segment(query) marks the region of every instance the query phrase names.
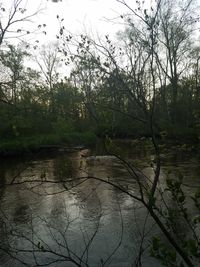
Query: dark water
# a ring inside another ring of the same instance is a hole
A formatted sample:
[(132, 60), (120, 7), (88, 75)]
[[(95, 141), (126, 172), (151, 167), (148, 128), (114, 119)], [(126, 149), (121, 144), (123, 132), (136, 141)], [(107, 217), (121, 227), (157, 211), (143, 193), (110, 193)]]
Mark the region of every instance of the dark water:
[[(43, 266), (52, 263), (50, 266), (113, 266), (124, 267), (134, 266), (139, 252), (144, 225), (146, 234), (144, 248), (144, 254), (142, 262), (144, 267), (161, 266), (157, 261), (149, 257), (149, 243), (152, 235), (158, 231), (152, 219), (148, 217), (145, 209), (138, 203), (120, 190), (98, 180), (91, 178), (95, 177), (111, 181), (133, 194), (138, 195), (138, 187), (136, 182), (128, 173), (121, 162), (117, 159), (102, 152), (94, 152), (84, 149), (72, 152), (64, 151), (36, 157), (30, 160), (19, 159), (2, 160), (0, 164), (0, 176), (1, 180), (0, 193), (0, 266), (6, 267), (13, 266), (23, 266), (24, 262), (32, 266)], [(180, 171), (184, 176), (185, 189), (188, 195), (192, 195), (199, 182), (200, 166), (197, 158), (190, 154), (173, 153), (169, 156), (164, 156), (160, 182), (161, 187), (164, 183), (167, 172), (171, 170), (172, 175)], [(153, 166), (151, 162), (153, 157), (148, 149), (140, 149), (136, 150), (126, 144), (128, 156), (149, 178), (153, 178)], [(72, 178), (70, 183), (62, 183), (67, 178)], [(85, 176), (92, 177), (87, 180), (77, 179)], [(15, 185), (4, 185), (13, 181)], [(74, 260), (73, 264), (70, 259)]]

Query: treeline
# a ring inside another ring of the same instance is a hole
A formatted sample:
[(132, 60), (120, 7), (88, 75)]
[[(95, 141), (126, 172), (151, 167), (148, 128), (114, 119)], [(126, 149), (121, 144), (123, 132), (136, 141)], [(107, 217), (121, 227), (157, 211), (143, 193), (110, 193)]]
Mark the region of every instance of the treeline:
[[(78, 37), (68, 34), (62, 25), (63, 19), (58, 18), (60, 25), (57, 37), (57, 43), (32, 50), (27, 46), (1, 45), (0, 56), (1, 71), (0, 76), (0, 127), (1, 151), (8, 149), (14, 145), (18, 147), (35, 147), (45, 144), (75, 143), (75, 144), (95, 142), (95, 136), (109, 136), (115, 138), (129, 138), (148, 137), (154, 134), (160, 138), (176, 139), (182, 141), (198, 142), (200, 135), (200, 72), (199, 68), (200, 54), (200, 47), (196, 38), (195, 31), (199, 18), (196, 12), (197, 8), (192, 1), (182, 1), (181, 5), (170, 0), (165, 0), (149, 10), (138, 1), (136, 9), (131, 9), (128, 5), (128, 14), (122, 14), (120, 18), (124, 24), (124, 31), (118, 33), (116, 40), (112, 41), (108, 34), (99, 40), (83, 34)], [(27, 67), (27, 61), (37, 64), (37, 68)]]

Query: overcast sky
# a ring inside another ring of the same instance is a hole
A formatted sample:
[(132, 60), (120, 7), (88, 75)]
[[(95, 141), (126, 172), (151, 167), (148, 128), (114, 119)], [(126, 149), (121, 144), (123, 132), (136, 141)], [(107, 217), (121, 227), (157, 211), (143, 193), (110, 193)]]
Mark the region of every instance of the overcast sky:
[[(113, 35), (123, 26), (119, 24), (120, 21), (119, 16), (124, 13), (126, 9), (115, 0), (63, 0), (55, 3), (50, 0), (29, 0), (26, 8), (30, 11), (36, 9), (39, 5), (42, 6), (43, 10), (38, 16), (34, 18), (37, 24), (43, 23), (47, 24), (47, 34), (46, 39), (41, 37), (40, 37), (43, 41), (47, 39), (50, 40), (54, 39), (57, 32), (59, 28), (58, 21), (56, 17), (58, 14), (60, 18), (64, 18), (64, 25), (67, 30), (73, 33), (81, 33), (85, 31), (95, 34), (98, 33), (101, 35), (108, 34)], [(132, 3), (135, 1), (131, 1)]]
[[(56, 3), (50, 0), (21, 0), (21, 8), (25, 7), (27, 10), (26, 15), (30, 14), (35, 12), (36, 10), (41, 9), (41, 11), (35, 16), (32, 19), (34, 23), (28, 24), (23, 25), (23, 28), (31, 32), (33, 28), (37, 28), (39, 24), (47, 24), (46, 28), (44, 29), (47, 33), (47, 35), (42, 34), (34, 35), (27, 35), (26, 40), (31, 43), (35, 43), (36, 40), (40, 40), (40, 44), (45, 44), (57, 41), (56, 36), (59, 30), (59, 24), (57, 19), (57, 15), (65, 20), (63, 22), (66, 29), (73, 34), (86, 32), (95, 36), (98, 32), (99, 36), (109, 34), (110, 36), (114, 36), (116, 32), (123, 28), (123, 25), (119, 23), (124, 21), (119, 16), (127, 11), (124, 7), (115, 0), (63, 0)], [(15, 0), (0, 0), (3, 4), (7, 11), (3, 13), (4, 15), (9, 14), (9, 10)], [(16, 37), (9, 40), (14, 43), (19, 41)], [(22, 27), (18, 24), (17, 24), (15, 30), (16, 30)], [(134, 0), (126, 0), (129, 2), (134, 3)]]
[[(100, 34), (105, 34), (109, 33), (112, 34), (117, 31), (120, 27), (118, 23), (120, 21), (115, 18), (118, 18), (121, 13), (125, 12), (125, 9), (122, 8), (124, 7), (115, 1), (117, 0), (62, 0), (62, 2), (54, 3), (49, 0), (46, 4), (46, 8), (43, 16), (40, 16), (46, 23), (48, 26), (48, 33), (54, 36), (58, 28), (58, 24), (56, 20), (56, 16), (58, 13), (60, 17), (64, 18), (64, 22), (66, 29), (73, 33), (80, 33), (86, 30), (91, 33), (92, 31), (95, 35), (96, 31)], [(106, 21), (110, 19), (110, 22)]]
[[(85, 30), (88, 33), (98, 34), (103, 35), (108, 34), (113, 35), (119, 30), (123, 27), (121, 23), (124, 21), (119, 16), (127, 12), (127, 8), (126, 8), (115, 0), (63, 0), (56, 3), (51, 0), (22, 0), (22, 4), (21, 6), (25, 5), (28, 13), (31, 13), (35, 11), (40, 7), (42, 10), (38, 15), (34, 17), (35, 24), (36, 28), (38, 24), (47, 24), (46, 32), (47, 30), (47, 36), (39, 37), (42, 42), (46, 42), (50, 40), (56, 40), (55, 36), (59, 29), (58, 21), (57, 21), (56, 17), (58, 14), (60, 18), (64, 18), (64, 24), (65, 28), (73, 34), (76, 33), (83, 33)], [(1, 0), (6, 7), (7, 5), (7, 10), (12, 4), (14, 0)], [(127, 0), (125, 1), (131, 5), (132, 8), (135, 3), (135, 0)], [(146, 0), (149, 5), (156, 0)], [(27, 29), (29, 30), (31, 26), (28, 24)]]

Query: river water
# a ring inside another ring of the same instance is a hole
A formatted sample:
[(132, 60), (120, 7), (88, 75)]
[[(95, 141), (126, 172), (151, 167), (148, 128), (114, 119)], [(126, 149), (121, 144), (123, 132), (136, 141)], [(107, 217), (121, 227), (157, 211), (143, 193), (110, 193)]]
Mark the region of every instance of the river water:
[[(0, 266), (5, 267), (15, 266), (20, 267), (25, 263), (29, 266), (104, 266), (123, 267), (136, 266), (143, 230), (145, 224), (145, 239), (142, 263), (144, 267), (159, 267), (160, 265), (157, 261), (149, 256), (149, 248), (151, 236), (159, 233), (152, 219), (148, 217), (146, 210), (136, 201), (118, 189), (108, 184), (92, 178), (93, 177), (111, 181), (133, 194), (138, 195), (138, 186), (136, 182), (129, 174), (122, 163), (116, 158), (101, 151), (91, 151), (87, 149), (78, 149), (70, 151), (64, 149), (60, 151), (38, 154), (28, 159), (22, 158), (2, 159), (0, 165)], [(168, 156), (164, 154), (160, 180), (160, 185), (162, 185), (169, 170), (173, 176), (179, 171), (183, 173), (186, 193), (191, 196), (199, 184), (200, 167), (198, 158), (191, 154), (176, 151)], [(137, 149), (126, 144), (125, 146), (128, 153), (128, 158), (151, 179), (154, 174), (152, 161), (153, 157), (150, 149)], [(71, 182), (63, 184), (63, 180), (70, 177)], [(80, 179), (87, 176), (92, 177), (86, 180)], [(5, 185), (12, 182), (14, 185)]]

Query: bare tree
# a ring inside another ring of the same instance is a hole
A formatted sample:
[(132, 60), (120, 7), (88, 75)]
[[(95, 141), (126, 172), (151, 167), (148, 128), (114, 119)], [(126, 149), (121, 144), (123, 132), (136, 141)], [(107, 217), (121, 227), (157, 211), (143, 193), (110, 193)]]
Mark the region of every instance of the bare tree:
[(0, 5), (0, 46), (2, 45), (3, 41), (4, 41), (11, 38), (20, 38), (31, 33), (31, 30), (26, 28), (28, 26), (27, 25), (24, 27), (25, 24), (30, 23), (33, 17), (39, 12), (40, 8), (40, 7), (35, 11), (32, 13), (28, 13), (27, 9), (26, 8), (26, 2), (22, 0), (13, 0), (11, 6), (9, 7), (5, 6), (5, 5), (1, 0)]
[(53, 89), (53, 85), (57, 82), (58, 82), (58, 69), (61, 63), (61, 59), (60, 58), (58, 49), (59, 45), (57, 44), (49, 44), (47, 45), (43, 45), (41, 49), (41, 51), (37, 51), (37, 55), (33, 57), (35, 58), (33, 59), (35, 60), (39, 67), (41, 72), (45, 79), (45, 82), (48, 86), (50, 91), (54, 90)]

